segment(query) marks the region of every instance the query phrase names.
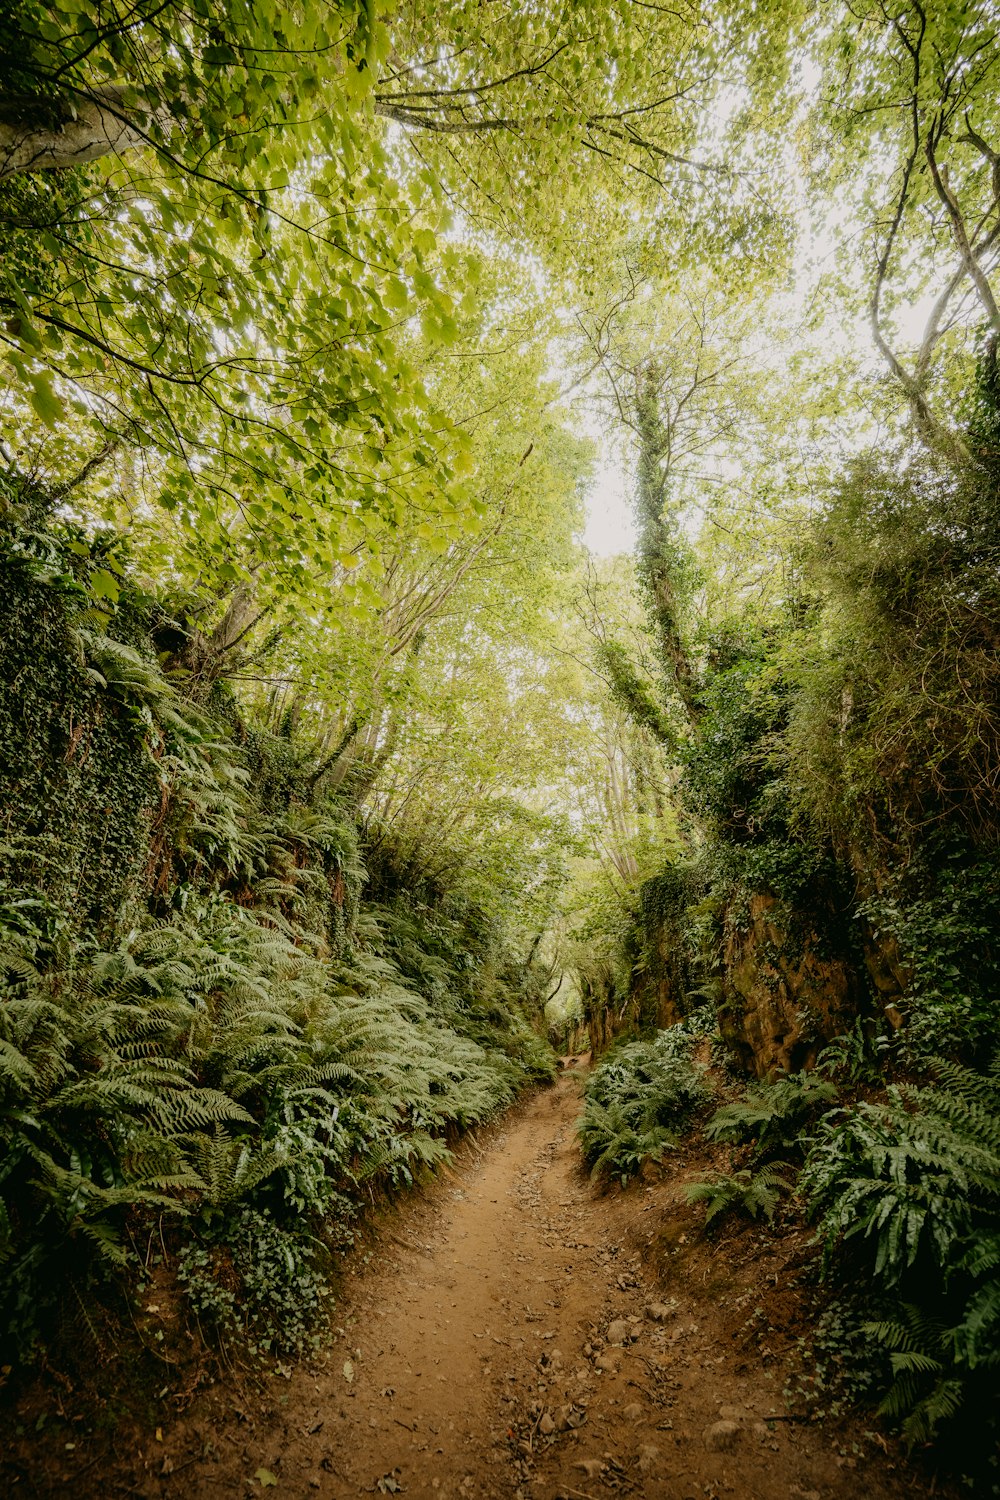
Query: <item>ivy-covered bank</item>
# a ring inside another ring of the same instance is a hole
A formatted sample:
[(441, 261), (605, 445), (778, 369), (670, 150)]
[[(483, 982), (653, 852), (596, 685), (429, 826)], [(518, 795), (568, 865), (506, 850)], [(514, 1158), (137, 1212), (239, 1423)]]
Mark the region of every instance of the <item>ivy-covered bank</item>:
[(326, 761), (286, 717), (251, 719), (217, 669), (219, 657), (191, 619), (141, 590), (113, 546), (53, 517), (51, 499), (23, 484), (4, 491), (0, 538), (0, 976), (0, 1336), (3, 1361), (19, 1368), (47, 1342), (129, 1301), (147, 1268), (153, 1235), (192, 1318), (211, 1337), (269, 1354), (303, 1349), (321, 1332), (330, 1270), (364, 1203), (444, 1160), (460, 1132), (499, 1113), (527, 1083), (552, 1077), (553, 1055), (530, 1026), (543, 982), (514, 953), (500, 923), (454, 884), (400, 878), (390, 829), (361, 825), (357, 807), (329, 790)]
[[(749, 613), (691, 635), (689, 675), (697, 687), (696, 712), (673, 743), (685, 829), (661, 869), (641, 883), (619, 915), (616, 948), (589, 999), (594, 1041), (606, 1042), (609, 1016), (618, 1030), (671, 1023), (711, 998), (722, 1036), (739, 1067), (762, 1076), (812, 1065), (823, 1046), (858, 1023), (871, 1038), (884, 1033), (901, 1067), (941, 1055), (978, 1067), (990, 1062), (1000, 1023), (1000, 819), (996, 780), (1000, 756), (1000, 520), (995, 449), (982, 445), (975, 461), (958, 465), (907, 450), (860, 459), (843, 475), (827, 509), (813, 522), (798, 552), (796, 587), (764, 623)], [(983, 371), (977, 397), (983, 408), (995, 398)]]

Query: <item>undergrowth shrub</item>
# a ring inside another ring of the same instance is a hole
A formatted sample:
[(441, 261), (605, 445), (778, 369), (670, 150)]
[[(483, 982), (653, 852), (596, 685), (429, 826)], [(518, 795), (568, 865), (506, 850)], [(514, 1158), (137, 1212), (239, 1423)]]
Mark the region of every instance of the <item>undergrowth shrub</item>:
[(763, 1218), (768, 1224), (772, 1222), (782, 1195), (792, 1191), (792, 1184), (781, 1173), (788, 1168), (784, 1162), (770, 1162), (757, 1170), (743, 1169), (731, 1174), (717, 1173), (706, 1180), (688, 1185), (684, 1190), (688, 1203), (703, 1203), (705, 1207), (705, 1225), (710, 1225), (715, 1219), (735, 1211), (746, 1215), (755, 1220)]
[(705, 1134), (711, 1140), (752, 1143), (756, 1156), (765, 1156), (775, 1151), (804, 1150), (806, 1132), (818, 1116), (834, 1104), (838, 1096), (837, 1087), (829, 1080), (812, 1073), (799, 1072), (768, 1083), (755, 1084), (746, 1089), (743, 1099), (724, 1104), (705, 1125)]
[(855, 1086), (880, 1084), (892, 1056), (892, 1042), (889, 1036), (879, 1031), (870, 1018), (858, 1017), (851, 1028), (831, 1040), (819, 1053), (816, 1066), (816, 1073), (833, 1081), (840, 1081)]
[(585, 1086), (585, 1105), (578, 1129), (584, 1158), (595, 1176), (619, 1176), (623, 1182), (640, 1171), (644, 1160), (658, 1160), (711, 1094), (702, 1068), (690, 1059), (696, 1036), (682, 1024), (661, 1031), (653, 1042), (633, 1042), (615, 1048), (591, 1073)]
[(935, 1064), (936, 1084), (890, 1088), (886, 1104), (861, 1103), (822, 1120), (800, 1180), (810, 1216), (817, 1221), (827, 1274), (867, 1281), (880, 1301), (868, 1318), (867, 1332), (888, 1353), (893, 1379), (883, 1398), (882, 1411), (899, 1422), (911, 1443), (940, 1436), (957, 1444), (963, 1464), (973, 1455), (995, 1463), (1000, 1427), (1000, 1064), (985, 1076), (947, 1062)]
[(317, 1348), (321, 1341), (320, 1324), (325, 1302), (330, 1295), (328, 1258), (321, 1243), (303, 1235), (299, 1229), (280, 1226), (267, 1212), (244, 1206), (211, 1229), (204, 1229), (179, 1250), (177, 1275), (192, 1310), (206, 1333), (227, 1342), (232, 1341), (258, 1355), (303, 1355)]
[(524, 1014), (531, 982), (501, 921), (454, 883), (414, 894), (388, 837), (379, 837), (377, 899), (362, 900), (368, 877), (362, 813), (323, 782), (329, 759), (290, 721), (253, 723), (234, 690), (207, 662), (199, 625), (136, 587), (117, 542), (52, 522), (41, 497), (28, 526), (20, 508), (0, 507), (0, 657), (15, 688), (0, 692), (3, 823), (0, 833), (0, 1345), (19, 1364), (63, 1322), (67, 1287), (83, 1302), (139, 1284), (135, 1246), (151, 1220), (164, 1222), (193, 1308), (228, 1342), (238, 1337), (258, 1350), (299, 1349), (320, 1318), (325, 1257), (350, 1244), (359, 1207), (377, 1192), (405, 1187), (446, 1160), (460, 1132), (497, 1116), (527, 1084), (553, 1078), (556, 1061)]
[[(20, 1359), (45, 1335), (57, 1302), (47, 1293), (65, 1278), (126, 1269), (131, 1253), (125, 1226), (136, 1213), (175, 1216), (209, 1258), (198, 1261), (202, 1303), (213, 1268), (227, 1264), (223, 1247), (243, 1208), (265, 1216), (275, 1233), (340, 1246), (350, 1241), (350, 1210), (374, 1185), (402, 1188), (450, 1157), (450, 1144), (462, 1131), (495, 1117), (526, 1084), (549, 1073), (543, 1046), (521, 1017), (475, 1041), (447, 1023), (383, 953), (363, 946), (331, 959), (277, 913), (250, 912), (224, 896), (189, 893), (169, 918), (132, 931), (113, 952), (52, 943), (48, 907), (13, 893), (0, 913), (4, 941), (0, 959), (0, 1252), (4, 1273), (0, 1304), (6, 1344)], [(215, 1238), (203, 1243), (206, 1222)]]
[(921, 1067), (933, 1056), (949, 1056), (964, 1063), (981, 1064), (987, 1062), (1000, 1027), (1000, 921), (1000, 857), (995, 850), (977, 850), (967, 838), (951, 830), (936, 835), (917, 848), (904, 870), (882, 879), (882, 889), (861, 905), (860, 912), (881, 942), (894, 944), (905, 957), (906, 985), (898, 1004), (905, 1021), (898, 1037), (905, 1062)]

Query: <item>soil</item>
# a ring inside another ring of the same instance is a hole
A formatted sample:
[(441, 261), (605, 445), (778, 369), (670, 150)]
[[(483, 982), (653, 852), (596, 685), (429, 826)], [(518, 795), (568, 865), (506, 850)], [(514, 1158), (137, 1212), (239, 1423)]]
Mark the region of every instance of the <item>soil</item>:
[[(38, 1392), (21, 1397), (18, 1436), (0, 1459), (0, 1488), (11, 1494), (129, 1495), (154, 1500), (260, 1495), (327, 1500), (382, 1493), (441, 1500), (595, 1500), (612, 1492), (673, 1500), (847, 1500), (863, 1489), (868, 1500), (932, 1493), (933, 1485), (886, 1441), (849, 1424), (816, 1423), (789, 1411), (782, 1393), (795, 1372), (802, 1292), (793, 1284), (810, 1255), (804, 1231), (793, 1226), (777, 1236), (742, 1227), (713, 1242), (700, 1233), (700, 1211), (685, 1204), (682, 1184), (706, 1171), (704, 1145), (670, 1158), (667, 1173), (623, 1191), (595, 1190), (581, 1167), (573, 1128), (580, 1108), (578, 1072), (570, 1067), (555, 1087), (531, 1098), (483, 1143), (467, 1146), (455, 1167), (384, 1223), (368, 1252), (354, 1255), (338, 1299), (336, 1341), (321, 1363), (284, 1368), (254, 1385), (234, 1372), (182, 1393), (163, 1391), (147, 1426), (120, 1424), (111, 1440), (91, 1413), (72, 1414), (70, 1393), (56, 1401), (61, 1411), (32, 1440)], [(165, 1301), (155, 1316), (176, 1316)]]

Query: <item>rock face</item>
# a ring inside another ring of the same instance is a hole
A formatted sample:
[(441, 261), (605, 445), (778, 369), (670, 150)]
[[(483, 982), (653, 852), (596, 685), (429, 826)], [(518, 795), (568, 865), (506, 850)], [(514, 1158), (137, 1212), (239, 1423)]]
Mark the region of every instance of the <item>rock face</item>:
[(799, 918), (789, 922), (773, 896), (759, 893), (750, 896), (738, 923), (733, 912), (726, 917), (723, 953), (723, 1005), (719, 1019), (723, 1035), (747, 1071), (763, 1078), (783, 1068), (792, 1071), (811, 1065), (821, 1047), (832, 1037), (849, 1029), (855, 1017), (867, 1008), (861, 962), (835, 953), (823, 930), (828, 924)]
[[(857, 902), (873, 881), (869, 873), (845, 866), (845, 892), (815, 895), (808, 909), (795, 909), (766, 891), (745, 893), (730, 905), (722, 920), (719, 1023), (722, 1034), (744, 1072), (763, 1078), (812, 1066), (821, 1048), (834, 1037), (849, 1031), (859, 1015), (875, 1015), (880, 1025), (900, 1026), (901, 1018), (897, 1005), (909, 982), (905, 961), (890, 937), (876, 933), (857, 917)], [(683, 932), (684, 902), (691, 894), (662, 877), (642, 887), (643, 909), (626, 945), (632, 964), (631, 990), (624, 1004), (609, 971), (585, 996), (590, 1041), (596, 1058), (624, 1031), (643, 1036), (681, 1020), (690, 1007), (691, 982)], [(652, 1165), (647, 1170), (651, 1180), (659, 1171)]]

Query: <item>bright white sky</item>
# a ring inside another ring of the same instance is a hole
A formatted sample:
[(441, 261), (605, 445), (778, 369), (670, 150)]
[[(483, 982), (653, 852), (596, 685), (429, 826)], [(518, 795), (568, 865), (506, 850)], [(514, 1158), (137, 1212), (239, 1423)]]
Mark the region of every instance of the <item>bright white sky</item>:
[(607, 444), (602, 442), (592, 483), (586, 498), (587, 510), (587, 521), (582, 540), (593, 554), (603, 557), (631, 551), (635, 543), (635, 526), (627, 488), (627, 481), (618, 456), (610, 451)]

